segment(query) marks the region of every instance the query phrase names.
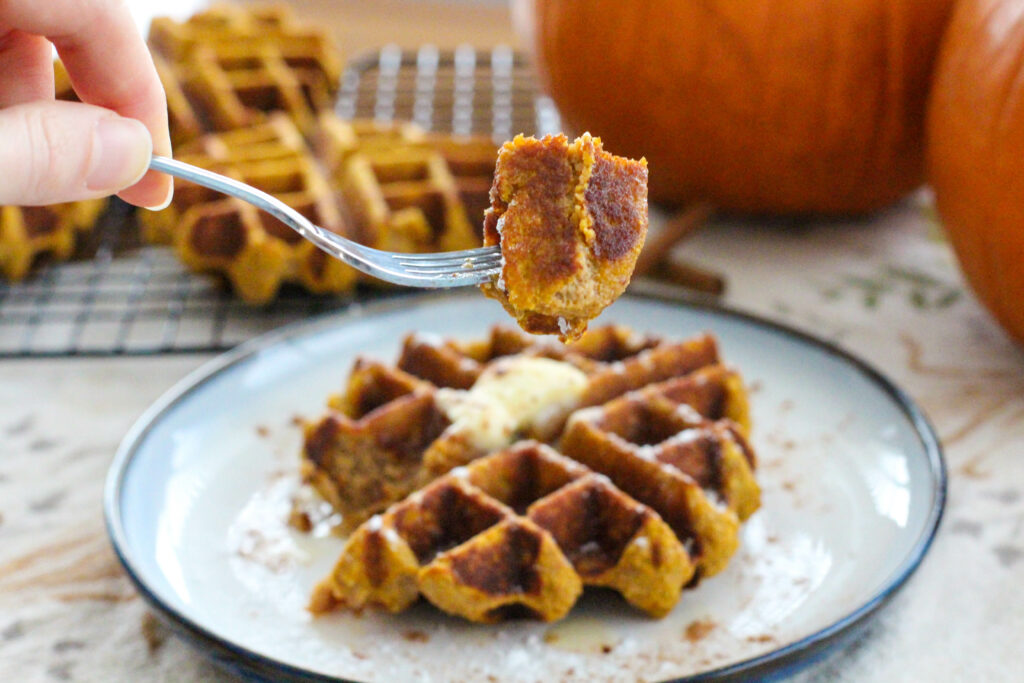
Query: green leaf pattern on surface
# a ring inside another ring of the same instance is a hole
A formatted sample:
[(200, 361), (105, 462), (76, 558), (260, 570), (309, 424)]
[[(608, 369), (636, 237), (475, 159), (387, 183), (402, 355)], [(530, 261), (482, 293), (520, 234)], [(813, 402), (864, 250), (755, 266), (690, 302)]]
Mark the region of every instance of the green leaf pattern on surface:
[(950, 308), (962, 298), (963, 290), (959, 285), (945, 281), (916, 268), (900, 265), (887, 264), (879, 267), (872, 275), (843, 274), (839, 276), (839, 282), (822, 287), (821, 294), (826, 301), (839, 301), (858, 296), (865, 308), (872, 309), (878, 308), (882, 300), (890, 296), (902, 297), (913, 308), (921, 310), (940, 310)]

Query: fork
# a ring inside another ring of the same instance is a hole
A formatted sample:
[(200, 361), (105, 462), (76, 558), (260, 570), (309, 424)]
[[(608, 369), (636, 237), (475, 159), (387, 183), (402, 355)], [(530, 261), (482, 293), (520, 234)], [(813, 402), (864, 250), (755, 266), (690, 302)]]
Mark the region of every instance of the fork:
[(404, 253), (384, 251), (368, 247), (317, 226), (295, 210), (271, 195), (249, 185), (230, 178), (168, 157), (152, 156), (148, 168), (186, 180), (243, 200), (269, 213), (325, 252), (367, 274), (400, 285), (424, 288), (441, 288), (477, 285), (490, 281), (499, 274), (501, 267), (500, 249), (496, 246), (436, 253)]

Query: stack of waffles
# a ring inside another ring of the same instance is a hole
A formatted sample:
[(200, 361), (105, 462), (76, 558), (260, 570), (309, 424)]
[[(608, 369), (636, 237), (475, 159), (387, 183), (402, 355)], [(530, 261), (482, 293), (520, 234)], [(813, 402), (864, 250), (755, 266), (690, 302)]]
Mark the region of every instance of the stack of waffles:
[[(9, 281), (15, 282), (24, 279), (38, 262), (47, 260), (62, 261), (71, 258), (81, 237), (92, 229), (106, 205), (106, 200), (97, 199), (47, 206), (30, 207), (0, 206), (0, 274)], [(69, 101), (78, 101), (64, 66), (59, 61), (54, 63), (55, 73), (55, 91), (57, 99)]]
[(753, 475), (755, 458), (747, 440), (749, 415), (745, 386), (736, 371), (723, 364), (715, 341), (709, 334), (678, 342), (637, 334), (626, 328), (608, 325), (591, 331), (569, 346), (534, 339), (511, 328), (495, 327), (487, 338), (469, 342), (409, 335), (394, 366), (365, 358), (357, 360), (343, 392), (330, 398), (326, 415), (307, 424), (302, 459), (302, 476), (341, 517), (340, 531), (350, 534), (335, 568), (315, 589), (310, 609), (317, 614), (338, 608), (402, 611), (422, 597), (444, 611), (481, 623), (523, 615), (550, 621), (566, 616), (586, 585), (612, 588), (632, 605), (655, 617), (672, 610), (684, 588), (723, 570), (737, 547), (739, 526), (760, 506), (760, 492)]
[[(245, 9), (234, 6), (217, 6), (181, 22), (159, 17), (151, 26), (149, 40), (166, 90), (177, 159), (247, 182), (277, 197), (321, 227), (372, 247), (403, 252), (431, 252), (480, 246), (483, 209), (493, 175), (496, 147), (488, 140), (430, 136), (414, 124), (340, 120), (331, 110), (340, 73), (334, 50), (326, 35), (297, 23), (284, 8)], [(192, 270), (219, 273), (245, 302), (262, 305), (274, 299), (283, 283), (295, 283), (314, 293), (345, 293), (361, 280), (380, 285), (318, 251), (283, 224), (238, 201), (180, 182), (172, 205), (158, 214), (139, 212), (144, 235), (150, 242), (173, 245), (182, 261)]]

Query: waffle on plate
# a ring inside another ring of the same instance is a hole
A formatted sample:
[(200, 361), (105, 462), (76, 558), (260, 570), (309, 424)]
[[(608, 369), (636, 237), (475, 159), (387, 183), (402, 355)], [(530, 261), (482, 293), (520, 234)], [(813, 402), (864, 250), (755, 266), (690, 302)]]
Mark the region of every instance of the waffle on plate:
[(343, 392), (329, 398), (327, 414), (307, 424), (302, 455), (302, 476), (342, 517), (340, 531), (351, 533), (335, 569), (315, 590), (310, 609), (318, 613), (339, 607), (401, 611), (422, 597), (446, 611), (479, 622), (524, 615), (552, 621), (566, 615), (586, 585), (611, 587), (637, 608), (659, 617), (673, 608), (683, 587), (722, 570), (737, 547), (739, 524), (759, 507), (760, 493), (753, 475), (756, 460), (746, 438), (750, 415), (740, 375), (722, 363), (714, 337), (702, 335), (678, 342), (635, 333), (621, 326), (592, 329), (573, 345), (539, 341), (509, 327), (495, 327), (486, 338), (466, 342), (409, 335), (394, 366), (365, 358), (357, 359)]

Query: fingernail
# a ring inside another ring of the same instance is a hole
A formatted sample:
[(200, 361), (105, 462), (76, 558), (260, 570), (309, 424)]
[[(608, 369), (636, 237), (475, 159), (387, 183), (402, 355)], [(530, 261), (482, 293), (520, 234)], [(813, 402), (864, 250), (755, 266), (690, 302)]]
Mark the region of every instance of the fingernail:
[(146, 173), (152, 151), (152, 142), (148, 131), (142, 123), (133, 119), (117, 117), (110, 117), (99, 120), (94, 129), (92, 154), (86, 179), (86, 186), (90, 191), (117, 192), (136, 183)]
[(168, 186), (167, 194), (161, 203), (155, 205), (143, 207), (144, 208), (151, 211), (159, 211), (168, 207), (173, 199), (173, 193), (174, 187), (172, 179)]

